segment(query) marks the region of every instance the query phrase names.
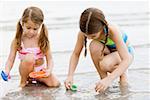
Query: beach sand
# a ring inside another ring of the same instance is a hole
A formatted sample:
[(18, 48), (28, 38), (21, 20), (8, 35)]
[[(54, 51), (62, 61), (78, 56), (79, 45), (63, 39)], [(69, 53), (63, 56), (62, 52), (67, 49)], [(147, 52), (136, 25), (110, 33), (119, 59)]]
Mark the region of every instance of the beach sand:
[[(105, 93), (99, 93), (95, 92), (95, 83), (99, 81), (99, 78), (97, 72), (94, 72), (76, 73), (74, 77), (74, 81), (78, 86), (78, 90), (75, 92), (69, 91), (71, 90), (67, 91), (66, 90), (63, 83), (66, 78), (66, 74), (61, 75), (57, 75), (57, 76), (61, 82), (61, 86), (58, 88), (49, 88), (44, 85), (40, 84), (30, 84), (24, 88), (22, 89), (18, 87), (19, 83), (19, 76), (12, 76), (11, 80), (7, 81), (9, 82), (4, 82), (1, 78), (0, 81), (0, 89), (1, 93), (0, 98), (3, 100), (52, 100), (63, 100), (61, 99), (68, 100), (117, 100), (150, 100), (150, 80), (149, 82), (150, 76), (150, 71), (148, 57), (148, 53), (150, 50), (149, 46), (145, 46), (143, 47), (138, 47), (137, 46), (135, 55), (136, 57), (133, 64), (129, 67), (133, 67), (128, 69), (128, 74), (129, 86), (127, 87), (121, 87), (118, 82), (118, 79), (115, 80), (111, 86), (107, 89)], [(147, 52), (142, 52), (145, 51)]]

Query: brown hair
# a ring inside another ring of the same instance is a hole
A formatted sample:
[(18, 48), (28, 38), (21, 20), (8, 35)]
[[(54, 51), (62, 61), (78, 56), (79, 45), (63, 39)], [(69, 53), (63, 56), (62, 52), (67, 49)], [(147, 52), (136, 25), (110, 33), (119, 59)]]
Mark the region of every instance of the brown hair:
[(42, 10), (36, 7), (29, 7), (25, 9), (22, 16), (21, 20), (18, 21), (17, 26), (16, 35), (15, 37), (16, 49), (19, 50), (21, 49), (21, 39), (23, 31), (22, 26), (22, 25), (28, 21), (29, 20), (30, 20), (36, 24), (41, 25), (42, 25), (42, 27), (39, 38), (38, 42), (38, 46), (39, 46), (42, 52), (42, 53), (46, 53), (46, 52), (49, 48), (49, 42), (48, 35), (48, 31), (46, 27), (43, 22), (44, 18), (44, 16)]
[[(104, 49), (107, 42), (108, 33), (108, 29), (107, 20), (106, 22), (105, 17), (102, 11), (96, 8), (89, 8), (85, 10), (84, 10), (82, 14), (81, 13), (80, 22), (80, 29), (83, 33), (87, 34), (87, 35), (96, 33), (100, 31), (100, 29), (104, 27), (104, 32), (106, 33), (105, 35), (105, 39), (104, 46), (102, 50), (102, 55), (104, 50)], [(85, 50), (85, 54), (84, 54), (86, 57), (87, 53), (87, 45), (86, 47), (87, 41), (87, 37), (86, 36), (84, 40)]]

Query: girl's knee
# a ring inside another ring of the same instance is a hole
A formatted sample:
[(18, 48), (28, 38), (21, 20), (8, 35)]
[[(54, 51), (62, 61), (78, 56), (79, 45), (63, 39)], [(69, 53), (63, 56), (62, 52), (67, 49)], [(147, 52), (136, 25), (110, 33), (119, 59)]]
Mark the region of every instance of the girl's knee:
[(45, 81), (45, 79), (41, 82), (43, 82), (49, 87), (59, 87), (61, 85), (58, 79), (53, 75), (53, 74), (49, 76)]
[(107, 72), (111, 70), (111, 64), (110, 66), (109, 62), (107, 62), (103, 60), (99, 62), (100, 69), (105, 72)]
[(58, 82), (53, 83), (52, 86), (53, 87), (59, 87), (61, 85), (60, 82), (56, 81)]
[(100, 53), (102, 51), (100, 51), (102, 46), (99, 46), (102, 44), (97, 42), (99, 41), (94, 40), (92, 41), (91, 42), (89, 46), (89, 49), (91, 54), (96, 54), (97, 52)]
[(54, 81), (56, 82), (49, 82), (45, 84), (49, 87), (58, 87), (62, 84), (58, 81)]
[(60, 85), (60, 83), (56, 76), (52, 74), (51, 77), (53, 87), (59, 87)]

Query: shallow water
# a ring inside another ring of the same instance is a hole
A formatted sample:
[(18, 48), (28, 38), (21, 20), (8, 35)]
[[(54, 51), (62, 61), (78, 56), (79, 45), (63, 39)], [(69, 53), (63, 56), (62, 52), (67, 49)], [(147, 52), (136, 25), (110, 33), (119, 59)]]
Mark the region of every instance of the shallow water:
[[(96, 93), (94, 89), (95, 85), (95, 84), (98, 80), (97, 74), (95, 73), (76, 74), (75, 77), (75, 84), (76, 82), (78, 86), (78, 90), (75, 92), (70, 91), (66, 91), (63, 84), (64, 77), (63, 76), (59, 76), (60, 79), (62, 83), (61, 87), (57, 88), (47, 88), (46, 86), (39, 84), (36, 85), (32, 84), (31, 86), (31, 84), (26, 87), (22, 89), (17, 88), (10, 91), (8, 92), (7, 90), (6, 96), (5, 96), (1, 99), (6, 100), (10, 100), (14, 98), (16, 99), (14, 100), (34, 100), (36, 99), (41, 100), (39, 99), (46, 100), (50, 99), (53, 100), (58, 100), (62, 99), (69, 100), (82, 100), (80, 99), (89, 100), (97, 100), (101, 99), (108, 100), (112, 99), (115, 100), (117, 99), (122, 100), (148, 100), (150, 97), (150, 89), (149, 87), (145, 87), (149, 85), (145, 80), (148, 74), (137, 72), (139, 71), (132, 70), (130, 71), (129, 72), (129, 80), (130, 86), (128, 87), (120, 87), (117, 81), (116, 81), (107, 89), (105, 93)], [(150, 71), (150, 70), (145, 71), (147, 72)], [(143, 76), (144, 77), (139, 77), (139, 76)], [(13, 83), (16, 83), (14, 80)], [(133, 81), (134, 78), (134, 83)], [(138, 76), (135, 76), (136, 75)]]
[[(135, 62), (139, 62), (136, 60), (142, 59), (146, 59), (142, 61), (142, 64), (132, 64), (129, 69), (128, 72), (129, 87), (123, 87), (119, 85), (118, 80), (118, 79), (115, 80), (111, 86), (107, 89), (105, 93), (96, 93), (94, 89), (95, 87), (95, 83), (99, 81), (98, 73), (96, 72), (95, 72), (94, 68), (88, 72), (77, 71), (75, 74), (74, 79), (74, 83), (76, 83), (78, 87), (78, 88), (77, 92), (67, 91), (66, 90), (63, 83), (66, 78), (66, 74), (61, 73), (57, 74), (57, 76), (61, 82), (61, 86), (58, 88), (49, 88), (43, 85), (39, 84), (30, 84), (26, 87), (22, 89), (18, 88), (19, 84), (20, 77), (17, 75), (12, 76), (11, 80), (7, 82), (5, 82), (0, 79), (0, 90), (1, 92), (0, 97), (4, 100), (11, 100), (14, 98), (17, 100), (33, 100), (37, 99), (48, 100), (48, 99), (55, 100), (65, 99), (66, 100), (100, 100), (98, 99), (111, 100), (109, 99), (118, 100), (149, 100), (150, 98), (150, 83), (149, 79), (150, 75), (150, 68), (148, 67), (150, 63), (148, 62), (147, 55), (144, 51), (148, 50), (150, 47), (146, 48), (137, 48), (136, 51), (136, 56), (140, 59), (135, 59)], [(67, 55), (67, 52), (62, 55)], [(84, 67), (80, 65), (79, 65), (78, 67)], [(85, 65), (84, 68), (85, 70)], [(63, 70), (65, 69), (60, 69)]]

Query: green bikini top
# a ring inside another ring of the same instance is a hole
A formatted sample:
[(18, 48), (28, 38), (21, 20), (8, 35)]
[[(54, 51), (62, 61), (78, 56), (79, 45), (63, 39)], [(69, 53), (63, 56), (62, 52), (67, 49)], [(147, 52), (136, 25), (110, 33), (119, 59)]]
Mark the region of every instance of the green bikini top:
[[(110, 48), (114, 48), (115, 50), (116, 46), (113, 40), (108, 37), (107, 40), (106, 46), (109, 46)], [(128, 37), (125, 32), (124, 34), (123, 32), (122, 37), (123, 39), (125, 43), (126, 43), (126, 42), (128, 38)], [(104, 40), (100, 40), (101, 43), (105, 43), (105, 41)]]
[[(114, 45), (115, 44), (112, 39), (111, 40), (108, 36), (106, 45)], [(100, 40), (100, 42), (105, 43), (105, 41), (104, 40)]]

